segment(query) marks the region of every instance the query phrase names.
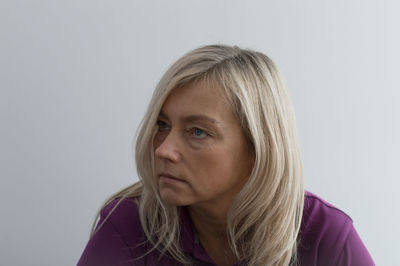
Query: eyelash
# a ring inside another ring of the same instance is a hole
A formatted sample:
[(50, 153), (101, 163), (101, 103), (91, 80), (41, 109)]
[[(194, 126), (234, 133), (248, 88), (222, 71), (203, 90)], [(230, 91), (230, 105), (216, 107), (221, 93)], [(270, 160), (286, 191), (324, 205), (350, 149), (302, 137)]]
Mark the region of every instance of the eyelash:
[[(197, 139), (203, 139), (209, 136), (209, 134), (205, 131), (197, 127), (195, 127), (190, 130), (192, 136), (196, 138)], [(195, 136), (195, 132), (197, 131), (197, 130), (202, 132), (200, 133), (204, 133), (206, 135), (203, 137)]]
[[(203, 139), (210, 136), (206, 131), (202, 129), (197, 127), (193, 127), (188, 130), (189, 133), (190, 131), (191, 136), (192, 136), (197, 139)], [(166, 128), (162, 128), (165, 127), (169, 127), (168, 124), (161, 120), (158, 120), (156, 124), (157, 124), (158, 128), (158, 131), (161, 132), (165, 130), (169, 130)], [(199, 137), (194, 135), (194, 133), (197, 131), (202, 131), (200, 132), (205, 134), (205, 136), (203, 137)]]

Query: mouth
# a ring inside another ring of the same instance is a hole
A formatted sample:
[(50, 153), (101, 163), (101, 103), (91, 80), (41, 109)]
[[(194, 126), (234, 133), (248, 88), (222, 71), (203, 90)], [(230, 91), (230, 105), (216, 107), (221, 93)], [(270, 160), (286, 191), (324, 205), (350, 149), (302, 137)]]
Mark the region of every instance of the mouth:
[(184, 180), (176, 177), (168, 173), (164, 172), (163, 172), (158, 175), (160, 180), (161, 181), (170, 183), (171, 182), (185, 182)]

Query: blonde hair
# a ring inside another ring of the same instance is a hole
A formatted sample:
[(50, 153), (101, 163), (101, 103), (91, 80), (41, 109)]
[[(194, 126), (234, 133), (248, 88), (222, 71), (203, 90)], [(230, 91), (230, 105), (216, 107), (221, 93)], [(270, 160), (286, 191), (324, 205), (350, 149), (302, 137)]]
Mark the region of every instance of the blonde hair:
[(241, 260), (246, 259), (249, 265), (287, 265), (296, 260), (297, 240), (300, 227), (304, 201), (303, 170), (293, 107), (285, 85), (278, 70), (272, 60), (262, 53), (234, 46), (218, 45), (208, 45), (189, 52), (174, 63), (163, 76), (155, 90), (145, 116), (141, 124), (136, 143), (136, 164), (140, 181), (120, 191), (107, 200), (106, 204), (117, 198), (140, 197), (140, 205), (139, 210), (142, 227), (149, 241), (162, 253), (167, 252), (177, 260), (183, 263), (189, 263), (190, 259), (183, 253), (180, 243), (180, 207), (163, 204), (160, 198), (154, 167), (154, 158), (153, 139), (157, 129), (156, 121), (164, 102), (172, 90), (192, 82), (203, 80), (215, 82), (223, 88), (235, 114), (241, 123), (243, 130), (253, 146), (255, 157), (254, 167), (247, 182), (231, 204), (227, 219), (227, 234), (233, 253)]

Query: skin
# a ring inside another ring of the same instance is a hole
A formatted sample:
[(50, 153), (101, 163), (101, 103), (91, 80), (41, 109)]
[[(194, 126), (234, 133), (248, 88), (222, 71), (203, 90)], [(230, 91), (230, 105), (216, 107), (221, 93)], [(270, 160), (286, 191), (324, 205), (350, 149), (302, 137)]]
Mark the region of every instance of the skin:
[(226, 220), (228, 209), (233, 199), (246, 182), (251, 172), (254, 161), (254, 153), (244, 134), (239, 121), (235, 116), (224, 94), (223, 89), (217, 85), (202, 80), (173, 90), (164, 103), (157, 122), (158, 130), (154, 139), (155, 168), (158, 175), (159, 192), (163, 201), (167, 204), (187, 207), (200, 241), (211, 258), (219, 265), (231, 265), (237, 261), (229, 247), (226, 235)]

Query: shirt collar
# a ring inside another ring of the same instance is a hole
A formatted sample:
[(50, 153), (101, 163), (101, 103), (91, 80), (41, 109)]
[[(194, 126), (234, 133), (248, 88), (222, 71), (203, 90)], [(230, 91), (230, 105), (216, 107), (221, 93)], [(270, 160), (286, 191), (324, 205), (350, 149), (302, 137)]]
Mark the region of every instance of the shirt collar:
[[(186, 207), (181, 207), (181, 236), (184, 253), (190, 253), (196, 259), (213, 265), (217, 265), (212, 260), (207, 254), (204, 248), (199, 241), (197, 234), (194, 228), (188, 211)], [(234, 265), (247, 265), (247, 261), (245, 259), (239, 263)]]
[(216, 265), (207, 254), (205, 250), (199, 241), (197, 234), (194, 229), (189, 213), (186, 207), (181, 207), (181, 223), (182, 221), (181, 230), (181, 236), (183, 248), (184, 252), (192, 254), (193, 257), (197, 259), (209, 263)]

